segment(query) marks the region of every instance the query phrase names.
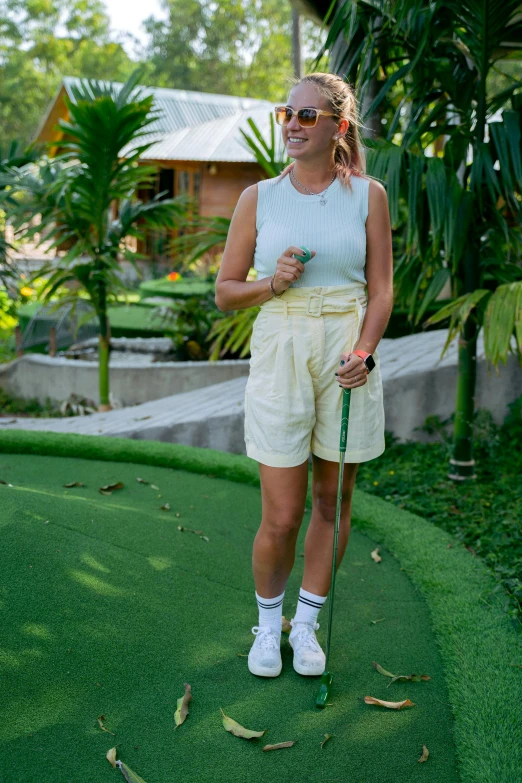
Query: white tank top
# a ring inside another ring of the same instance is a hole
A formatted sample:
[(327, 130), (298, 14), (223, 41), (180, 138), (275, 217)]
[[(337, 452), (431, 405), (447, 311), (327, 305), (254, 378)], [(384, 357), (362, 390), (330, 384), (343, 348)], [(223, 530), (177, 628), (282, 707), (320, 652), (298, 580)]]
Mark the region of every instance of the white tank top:
[(365, 270), (366, 258), (366, 235), (365, 224), (368, 212), (369, 179), (355, 175), (351, 177), (352, 191), (337, 178), (328, 189), (326, 195), (327, 203), (321, 207), (319, 196), (302, 194), (295, 188), (288, 173), (283, 179), (277, 177), (257, 182), (258, 196), (256, 216), (257, 237), (254, 258), (254, 267), (257, 271), (257, 280), (273, 275), (276, 269), (277, 260), (289, 245), (304, 246), (316, 251), (316, 256), (305, 264), (305, 270), (298, 281), (291, 284), (292, 288), (305, 287), (346, 285), (352, 283), (366, 284)]

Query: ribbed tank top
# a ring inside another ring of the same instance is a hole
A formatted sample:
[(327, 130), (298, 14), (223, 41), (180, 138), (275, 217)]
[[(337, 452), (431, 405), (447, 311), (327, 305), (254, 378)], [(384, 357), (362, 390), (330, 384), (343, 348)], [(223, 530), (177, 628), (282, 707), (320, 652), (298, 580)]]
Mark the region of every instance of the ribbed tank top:
[(277, 260), (290, 245), (303, 246), (316, 251), (316, 256), (305, 264), (305, 270), (298, 281), (292, 283), (291, 288), (344, 285), (354, 283), (366, 284), (365, 270), (366, 258), (366, 235), (365, 224), (368, 212), (369, 179), (355, 175), (351, 176), (352, 191), (337, 178), (328, 189), (326, 195), (327, 203), (321, 207), (319, 196), (302, 194), (295, 188), (288, 173), (282, 180), (279, 176), (258, 182), (258, 195), (256, 217), (257, 236), (254, 257), (254, 267), (257, 271), (257, 280), (273, 275), (276, 269)]

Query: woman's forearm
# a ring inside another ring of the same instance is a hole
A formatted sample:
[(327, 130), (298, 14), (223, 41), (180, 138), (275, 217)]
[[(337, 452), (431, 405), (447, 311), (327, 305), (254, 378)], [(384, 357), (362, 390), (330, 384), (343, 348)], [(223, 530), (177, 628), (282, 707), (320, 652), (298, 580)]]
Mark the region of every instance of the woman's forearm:
[(216, 295), (215, 299), (218, 309), (224, 312), (234, 310), (244, 309), (259, 305), (265, 302), (273, 296), (270, 287), (270, 276), (257, 281), (249, 281), (227, 280), (220, 283), (216, 288)]
[(354, 348), (373, 354), (385, 331), (393, 308), (393, 292), (390, 293), (386, 292), (381, 294), (376, 294), (368, 298), (368, 302), (359, 340)]

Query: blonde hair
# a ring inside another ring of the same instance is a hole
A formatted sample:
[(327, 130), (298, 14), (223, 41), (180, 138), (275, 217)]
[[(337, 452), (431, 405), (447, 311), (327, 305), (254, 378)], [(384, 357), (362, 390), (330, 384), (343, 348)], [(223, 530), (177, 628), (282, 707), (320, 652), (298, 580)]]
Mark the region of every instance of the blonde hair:
[[(336, 143), (334, 157), (334, 172), (342, 184), (351, 188), (350, 178), (352, 174), (371, 179), (366, 173), (366, 163), (363, 144), (359, 129), (360, 124), (358, 116), (357, 100), (353, 88), (340, 77), (334, 74), (321, 72), (313, 72), (301, 78), (291, 77), (288, 81), (291, 89), (299, 84), (312, 84), (321, 96), (325, 98), (337, 121), (344, 119), (349, 120), (349, 126), (344, 136), (340, 136)], [(281, 172), (280, 180), (295, 166), (295, 160)]]

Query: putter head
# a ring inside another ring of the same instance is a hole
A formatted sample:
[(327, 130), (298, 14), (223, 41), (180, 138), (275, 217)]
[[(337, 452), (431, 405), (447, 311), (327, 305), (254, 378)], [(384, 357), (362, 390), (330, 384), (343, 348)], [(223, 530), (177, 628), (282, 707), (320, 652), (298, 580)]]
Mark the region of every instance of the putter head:
[(324, 708), (329, 700), (330, 696), (331, 687), (333, 679), (333, 675), (330, 673), (325, 671), (321, 677), (321, 682), (319, 692), (317, 696), (315, 704), (320, 708)]

